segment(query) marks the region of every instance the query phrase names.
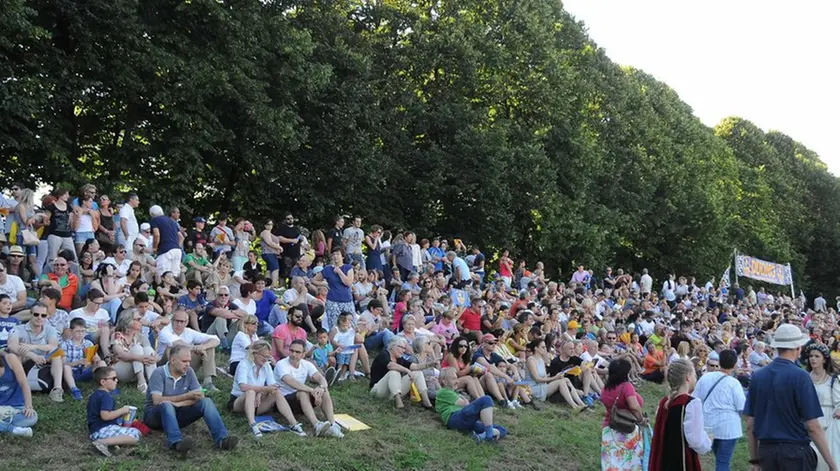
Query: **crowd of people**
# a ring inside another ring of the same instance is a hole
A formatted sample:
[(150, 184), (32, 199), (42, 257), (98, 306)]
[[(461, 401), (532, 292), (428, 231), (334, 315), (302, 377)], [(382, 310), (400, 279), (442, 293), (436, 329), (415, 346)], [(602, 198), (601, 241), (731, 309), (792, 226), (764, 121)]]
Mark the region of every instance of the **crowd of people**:
[[(135, 193), (114, 202), (87, 184), (75, 196), (59, 188), (36, 203), (33, 191), (17, 183), (0, 206), (7, 209), (0, 266), (0, 349), (3, 353), (0, 395), (0, 432), (29, 437), (38, 418), (31, 401), (32, 392), (45, 392), (53, 402), (84, 399), (79, 382), (93, 382), (95, 392), (88, 397), (88, 425), (93, 446), (105, 455), (113, 445), (129, 445), (141, 439), (135, 428), (118, 426), (130, 408), (116, 406), (118, 385), (133, 385), (147, 397), (139, 417), (147, 427), (165, 431), (169, 448), (185, 453), (193, 443), (180, 429), (203, 417), (218, 449), (232, 449), (238, 440), (228, 434), (210, 393), (218, 392), (213, 379), (223, 373), (234, 379), (226, 409), (244, 416), (255, 439), (264, 436), (256, 417), (276, 412), (296, 435), (308, 434), (297, 417), (305, 418), (315, 436), (342, 438), (343, 432), (335, 419), (330, 389), (345, 381), (367, 380), (371, 396), (403, 408), (407, 399), (437, 413), (446, 427), (467, 432), (478, 442), (500, 440), (508, 431), (494, 421), (494, 408), (541, 410), (547, 401), (566, 405), (576, 414), (589, 414), (603, 402), (605, 413), (601, 438), (602, 469), (666, 469), (699, 469), (698, 453), (714, 452), (718, 470), (728, 469), (737, 440), (742, 437), (741, 416), (747, 417), (751, 462), (762, 469), (813, 469), (789, 466), (791, 446), (779, 452), (777, 444), (801, 444), (802, 456), (823, 469), (835, 469), (832, 457), (840, 449), (835, 374), (840, 361), (840, 330), (835, 309), (820, 295), (812, 301), (715, 280), (698, 283), (693, 277), (665, 274), (660, 288), (645, 268), (636, 274), (608, 268), (599, 274), (580, 265), (567, 279), (551, 279), (541, 263), (514, 261), (506, 249), (490, 255), (457, 239), (418, 239), (413, 232), (391, 232), (375, 224), (364, 230), (362, 218), (336, 217), (331, 229), (308, 232), (287, 212), (277, 225), (269, 219), (260, 228), (246, 219), (217, 214), (212, 229), (200, 214), (185, 228), (178, 208), (150, 207), (148, 218), (135, 211), (141, 203)], [(644, 401), (634, 388), (643, 381), (668, 384), (669, 393), (658, 405), (652, 440), (645, 440)], [(798, 401), (783, 414), (768, 412), (787, 396)], [(622, 412), (633, 428), (615, 426)], [(785, 387), (778, 378), (803, 377)]]

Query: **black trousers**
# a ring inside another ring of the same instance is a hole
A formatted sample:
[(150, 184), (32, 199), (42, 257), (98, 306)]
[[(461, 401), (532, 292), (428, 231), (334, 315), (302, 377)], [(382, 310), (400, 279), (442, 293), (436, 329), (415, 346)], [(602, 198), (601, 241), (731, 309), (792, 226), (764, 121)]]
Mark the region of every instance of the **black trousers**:
[(812, 471), (816, 470), (818, 459), (815, 451), (810, 445), (778, 442), (765, 442), (759, 441), (759, 456), (760, 466), (762, 471)]

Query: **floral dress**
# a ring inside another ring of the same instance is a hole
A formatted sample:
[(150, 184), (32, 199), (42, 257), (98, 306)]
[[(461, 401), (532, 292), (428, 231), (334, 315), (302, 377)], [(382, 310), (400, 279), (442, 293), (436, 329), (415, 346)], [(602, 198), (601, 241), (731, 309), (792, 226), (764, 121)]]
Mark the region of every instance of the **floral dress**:
[(601, 471), (642, 471), (645, 454), (645, 442), (643, 434), (643, 427), (637, 426), (633, 432), (627, 434), (611, 429), (607, 424), (609, 413), (614, 402), (619, 400), (619, 408), (625, 408), (627, 394), (636, 395), (640, 399), (630, 382), (625, 382), (611, 390), (602, 390), (602, 399), (607, 411), (601, 434)]

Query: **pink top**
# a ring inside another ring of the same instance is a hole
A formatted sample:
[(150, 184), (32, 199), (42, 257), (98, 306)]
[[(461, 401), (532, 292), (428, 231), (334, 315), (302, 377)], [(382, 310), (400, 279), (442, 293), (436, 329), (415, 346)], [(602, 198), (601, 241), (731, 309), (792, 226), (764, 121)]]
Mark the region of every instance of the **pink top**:
[(399, 332), (401, 329), (401, 320), (404, 314), (407, 310), (406, 302), (402, 301), (395, 304), (394, 311), (394, 315), (392, 325), (392, 330), (395, 332)]
[(449, 345), (459, 334), (457, 327), (454, 322), (450, 322), (448, 326), (444, 324), (442, 319), (441, 321), (433, 326), (431, 330), (432, 332), (445, 338), (446, 344)]
[(617, 407), (620, 409), (629, 409), (626, 398), (630, 396), (635, 396), (640, 406), (644, 407), (644, 400), (636, 391), (633, 386), (629, 381), (627, 381), (612, 389), (603, 389), (601, 393), (601, 402), (605, 405), (606, 411), (604, 420), (601, 426), (607, 426), (609, 422), (610, 413), (614, 402), (618, 399)]
[[(295, 327), (289, 323), (277, 325), (272, 334), (272, 338), (281, 339), (283, 343), (283, 348), (282, 352), (285, 357), (290, 356), (289, 348), (293, 340), (297, 340), (298, 339), (306, 341), (307, 337), (306, 332), (302, 327)], [(271, 348), (274, 359), (279, 361), (281, 359), (275, 348), (274, 342), (272, 342), (272, 348)]]

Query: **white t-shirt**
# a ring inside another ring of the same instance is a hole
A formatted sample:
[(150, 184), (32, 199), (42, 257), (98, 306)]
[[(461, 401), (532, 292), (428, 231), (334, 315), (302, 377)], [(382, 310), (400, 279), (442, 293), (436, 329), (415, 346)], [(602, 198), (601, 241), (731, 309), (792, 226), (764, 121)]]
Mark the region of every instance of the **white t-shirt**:
[(12, 303), (17, 301), (18, 292), (26, 291), (25, 285), (20, 277), (13, 275), (7, 274), (6, 276), (7, 280), (4, 284), (0, 285), (0, 294), (4, 294), (8, 295), (11, 299)]
[(364, 233), (362, 229), (353, 227), (345, 228), (342, 238), (346, 241), (345, 248), (346, 253), (351, 254), (362, 254), (362, 244), (364, 237)]
[[(130, 205), (126, 203), (121, 207), (119, 214), (120, 220), (126, 220), (126, 225), (128, 234), (124, 234), (126, 240), (132, 239), (139, 234), (139, 226), (136, 218), (134, 209)], [(128, 246), (128, 250), (132, 249)]]
[(70, 319), (80, 318), (84, 320), (86, 325), (86, 330), (89, 332), (94, 332), (98, 330), (100, 322), (110, 322), (110, 317), (107, 311), (100, 308), (92, 315), (85, 311), (85, 308), (80, 308), (70, 312)]
[(184, 329), (183, 333), (179, 335), (175, 333), (171, 324), (163, 328), (160, 333), (158, 341), (158, 354), (161, 355), (165, 352), (165, 350), (179, 340), (189, 345), (197, 345), (202, 344), (216, 337), (209, 335), (194, 330), (188, 327)]
[(287, 384), (283, 380), (284, 376), (289, 375), (295, 380), (303, 384), (311, 377), (318, 372), (314, 364), (306, 360), (300, 360), (298, 368), (293, 368), (288, 357), (279, 361), (276, 366), (274, 371), (276, 382), (280, 385), (279, 388), (283, 395), (289, 395), (298, 391)]
[[(301, 295), (294, 289), (287, 289), (283, 295), (283, 299), (285, 304), (290, 305)], [(308, 305), (316, 302), (317, 298), (306, 292), (304, 303)]]
[(241, 299), (236, 299), (235, 301), (238, 306), (248, 314), (255, 315), (257, 307), (255, 301), (249, 298), (247, 303)]
[(124, 277), (128, 273), (132, 260), (128, 258), (125, 258), (122, 263), (117, 263), (114, 257), (109, 257), (99, 262), (102, 264), (110, 264), (116, 267), (118, 273)]
[(254, 364), (246, 360), (240, 363), (236, 370), (231, 393), (233, 396), (238, 397), (243, 395), (239, 385), (244, 383), (253, 386), (264, 386), (273, 385), (277, 383), (273, 373), (269, 362), (265, 362), (258, 370)]
[(249, 338), (244, 332), (240, 331), (235, 335), (231, 348), (231, 352), (229, 362), (229, 364), (239, 361), (240, 362), (246, 359), (248, 347), (255, 341), (259, 339), (256, 334)]
[[(153, 310), (149, 309), (143, 315), (143, 321), (146, 323), (151, 323), (157, 320), (157, 319), (162, 316)], [(142, 335), (148, 337), (151, 329), (149, 326), (143, 325), (141, 331)]]

